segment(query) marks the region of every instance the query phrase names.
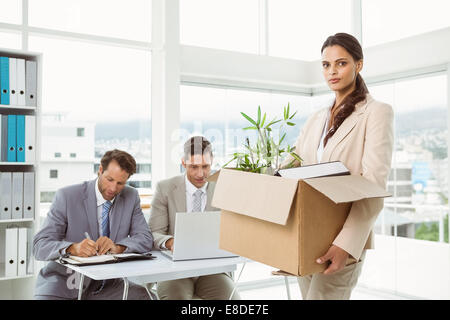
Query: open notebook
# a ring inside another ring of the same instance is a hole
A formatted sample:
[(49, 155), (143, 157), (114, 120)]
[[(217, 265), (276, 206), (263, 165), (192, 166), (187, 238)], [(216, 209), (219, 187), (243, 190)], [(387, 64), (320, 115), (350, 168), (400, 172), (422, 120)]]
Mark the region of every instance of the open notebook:
[(82, 266), (91, 265), (104, 264), (121, 262), (137, 260), (146, 260), (153, 259), (156, 257), (150, 253), (145, 253), (141, 254), (135, 253), (110, 254), (98, 255), (100, 256), (82, 257), (69, 255), (59, 258), (59, 262), (63, 264), (69, 264)]

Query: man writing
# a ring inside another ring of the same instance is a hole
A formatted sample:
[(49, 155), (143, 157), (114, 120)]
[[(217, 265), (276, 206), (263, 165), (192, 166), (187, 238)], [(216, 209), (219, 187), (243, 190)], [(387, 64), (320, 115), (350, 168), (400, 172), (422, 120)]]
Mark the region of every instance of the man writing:
[[(154, 236), (154, 248), (159, 249), (166, 249), (173, 250), (175, 220), (176, 212), (198, 212), (218, 210), (210, 205), (214, 191), (214, 184), (205, 180), (210, 174), (213, 157), (211, 143), (202, 136), (196, 136), (189, 139), (184, 145), (184, 153), (181, 163), (186, 170), (185, 174), (161, 181), (158, 184), (152, 201), (149, 224)], [(218, 299), (228, 299), (233, 291), (234, 283), (229, 273), (222, 273), (211, 275), (159, 282), (157, 286), (157, 292), (160, 299), (167, 299), (188, 300), (198, 298), (211, 300)], [(239, 299), (239, 294), (235, 292), (232, 299)]]
[[(114, 254), (131, 252), (142, 253), (150, 251), (153, 243), (153, 237), (145, 221), (140, 205), (140, 201), (137, 190), (126, 185), (127, 179), (136, 172), (136, 163), (133, 157), (124, 151), (114, 150), (105, 153), (101, 160), (97, 179), (79, 184), (66, 187), (57, 191), (49, 212), (42, 228), (34, 237), (33, 246), (34, 257), (38, 260), (51, 261), (45, 267), (41, 269), (36, 282), (35, 299), (76, 299), (78, 295), (78, 288), (70, 285), (71, 270), (53, 261), (65, 254), (86, 257), (105, 254), (109, 252)], [(123, 292), (123, 281), (119, 279), (96, 281), (86, 278), (83, 294), (85, 299), (121, 299)], [(129, 299), (149, 299), (146, 289), (136, 285), (130, 284), (129, 293)], [(85, 237), (86, 232), (92, 239)]]

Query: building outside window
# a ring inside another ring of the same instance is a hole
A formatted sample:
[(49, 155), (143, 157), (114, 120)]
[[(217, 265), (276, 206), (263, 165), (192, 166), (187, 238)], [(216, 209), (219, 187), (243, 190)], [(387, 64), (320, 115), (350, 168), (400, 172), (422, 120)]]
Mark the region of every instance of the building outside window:
[(80, 137), (84, 137), (85, 135), (85, 129), (83, 128), (77, 128), (77, 136)]
[(50, 178), (55, 179), (59, 178), (58, 177), (58, 170), (50, 170)]

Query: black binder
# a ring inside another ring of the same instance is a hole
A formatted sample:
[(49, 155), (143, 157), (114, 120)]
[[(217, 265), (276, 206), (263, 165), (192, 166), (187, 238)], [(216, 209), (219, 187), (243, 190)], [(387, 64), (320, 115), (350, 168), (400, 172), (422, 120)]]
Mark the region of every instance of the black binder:
[[(72, 257), (68, 254), (62, 255), (58, 260), (59, 263), (64, 264), (68, 264), (78, 266), (85, 266), (105, 264), (119, 263), (121, 262), (141, 260), (151, 260), (157, 258), (149, 252), (140, 254), (134, 253), (126, 254), (126, 256), (121, 256), (121, 254), (108, 254), (100, 256), (105, 258), (103, 261), (96, 261), (90, 262), (88, 261), (84, 262), (75, 259), (78, 257)], [(98, 256), (94, 256), (93, 258)]]

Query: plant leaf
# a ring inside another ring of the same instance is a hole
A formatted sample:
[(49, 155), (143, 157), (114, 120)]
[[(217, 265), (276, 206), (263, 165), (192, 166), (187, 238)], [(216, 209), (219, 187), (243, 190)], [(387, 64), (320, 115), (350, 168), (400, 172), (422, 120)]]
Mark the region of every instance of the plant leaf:
[(294, 152), (290, 152), (290, 155), (301, 164), (303, 160), (301, 157)]
[(284, 133), (282, 137), (279, 141), (279, 144), (277, 145), (281, 145), (282, 142), (286, 136), (286, 133)]
[(244, 130), (255, 130), (259, 129), (255, 126), (252, 126), (248, 127), (242, 129)]
[(282, 120), (274, 120), (276, 119), (272, 120), (269, 124), (267, 124), (265, 128), (268, 128), (273, 125), (281, 121)]
[(247, 115), (245, 113), (241, 112), (241, 115), (245, 117), (249, 122), (256, 126), (257, 126), (257, 123), (251, 118)]
[(258, 108), (258, 112), (257, 125), (260, 126), (261, 118), (261, 109), (259, 105)]
[(288, 118), (291, 119), (296, 115), (298, 111), (294, 111), (296, 112), (290, 117)]
[(266, 118), (266, 114), (265, 112), (260, 126), (260, 127), (264, 127), (264, 125)]

